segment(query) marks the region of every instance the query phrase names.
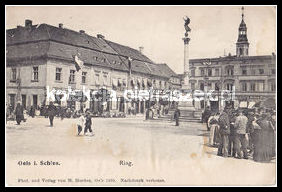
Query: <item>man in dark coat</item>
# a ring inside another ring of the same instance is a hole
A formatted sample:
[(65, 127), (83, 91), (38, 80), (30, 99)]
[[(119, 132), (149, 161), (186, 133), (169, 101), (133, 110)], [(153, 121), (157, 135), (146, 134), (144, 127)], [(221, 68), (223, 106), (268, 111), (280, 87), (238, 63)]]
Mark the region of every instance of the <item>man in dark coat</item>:
[(35, 115), (35, 106), (32, 105), (30, 109), (30, 115), (33, 119)]
[(230, 133), (230, 123), (228, 115), (225, 110), (220, 113), (219, 120), (218, 119), (220, 130), (219, 128), (220, 139), (220, 143), (218, 148), (218, 152), (217, 155), (219, 156), (228, 157), (228, 137)]
[[(204, 112), (202, 116), (202, 122), (207, 124), (207, 122), (212, 113), (212, 112), (209, 107), (207, 107)], [(207, 126), (207, 130), (210, 131), (210, 129), (208, 125)]]
[(48, 107), (48, 114), (50, 122), (50, 126), (52, 127), (53, 125), (53, 121), (54, 117), (56, 114), (56, 108), (53, 103), (52, 101), (51, 101)]
[(91, 128), (92, 124), (92, 122), (90, 112), (87, 112), (86, 116), (85, 125), (84, 134), (85, 136), (88, 131), (89, 129), (89, 131), (93, 136), (93, 132)]
[(176, 126), (179, 126), (179, 123), (180, 111), (176, 105), (176, 108), (174, 114), (174, 118), (176, 122)]
[(19, 103), (21, 102), (18, 102), (15, 110), (16, 120), (17, 124), (20, 125), (21, 121), (23, 118), (23, 106)]

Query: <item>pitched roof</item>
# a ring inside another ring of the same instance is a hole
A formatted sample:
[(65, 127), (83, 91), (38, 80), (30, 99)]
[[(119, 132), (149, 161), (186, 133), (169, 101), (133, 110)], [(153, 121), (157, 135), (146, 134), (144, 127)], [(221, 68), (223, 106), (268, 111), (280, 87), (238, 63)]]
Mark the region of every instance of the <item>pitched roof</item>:
[(129, 69), (127, 57), (133, 58), (132, 65), (132, 71), (156, 76), (169, 77), (175, 74), (166, 64), (156, 64), (138, 50), (107, 40), (101, 38), (97, 38), (84, 33), (77, 32), (66, 28), (60, 28), (46, 24), (40, 24), (38, 25), (33, 25), (30, 27), (19, 27), (12, 29), (6, 30), (7, 58), (12, 59), (28, 57), (35, 57), (46, 56), (73, 60), (73, 56), (79, 53), (82, 60), (88, 64), (101, 66), (128, 71)]

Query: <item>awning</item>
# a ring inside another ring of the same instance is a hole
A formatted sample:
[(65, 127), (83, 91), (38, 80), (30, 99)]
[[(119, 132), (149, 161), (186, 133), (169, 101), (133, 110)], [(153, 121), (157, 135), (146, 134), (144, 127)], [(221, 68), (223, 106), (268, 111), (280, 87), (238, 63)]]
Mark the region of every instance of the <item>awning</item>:
[(249, 109), (254, 107), (256, 103), (257, 102), (249, 102), (248, 109), (249, 107)]
[(247, 108), (248, 106), (247, 101), (241, 101), (239, 105), (239, 108)]

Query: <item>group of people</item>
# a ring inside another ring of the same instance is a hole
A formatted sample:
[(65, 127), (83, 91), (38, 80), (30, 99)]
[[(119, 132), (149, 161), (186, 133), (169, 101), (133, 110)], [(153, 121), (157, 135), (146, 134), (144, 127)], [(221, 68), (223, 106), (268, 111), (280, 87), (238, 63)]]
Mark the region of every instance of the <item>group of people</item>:
[(217, 156), (229, 157), (249, 159), (252, 155), (254, 161), (263, 162), (268, 162), (275, 157), (275, 142), (276, 124), (275, 113), (267, 112), (262, 110), (260, 111), (256, 110), (255, 112), (250, 111), (236, 110), (235, 109), (226, 107), (225, 109), (219, 112), (212, 112), (206, 121), (208, 130), (210, 132), (209, 139), (209, 144), (218, 148)]
[(93, 132), (92, 127), (91, 129), (92, 123), (91, 116), (90, 112), (85, 112), (87, 113), (82, 113), (80, 117), (78, 118), (77, 123), (77, 127), (78, 131), (77, 135), (79, 136), (83, 129), (84, 127), (84, 135), (86, 135), (88, 131), (90, 132), (92, 136), (94, 135)]

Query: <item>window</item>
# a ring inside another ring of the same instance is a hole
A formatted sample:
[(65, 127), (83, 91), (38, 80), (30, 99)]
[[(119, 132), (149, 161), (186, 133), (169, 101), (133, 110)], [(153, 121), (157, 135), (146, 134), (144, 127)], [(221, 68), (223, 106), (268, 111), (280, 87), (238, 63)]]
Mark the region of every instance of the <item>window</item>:
[(242, 69), (242, 75), (247, 75), (247, 69)]
[(252, 75), (255, 75), (256, 73), (255, 69), (252, 69), (251, 72)]
[(195, 69), (191, 70), (191, 77), (194, 77), (195, 75)]
[(233, 68), (228, 68), (227, 71), (227, 75), (229, 76), (233, 76), (234, 73)]
[(244, 82), (240, 85), (242, 86), (241, 89), (242, 91), (246, 92), (247, 90), (247, 84), (248, 83)]
[(212, 69), (208, 69), (208, 76), (212, 76)]
[(275, 69), (271, 69), (271, 74), (274, 74), (272, 75), (276, 74), (276, 70)]
[(11, 79), (12, 81), (16, 81), (17, 75), (17, 69), (15, 68), (10, 69), (12, 70), (11, 73)]
[(200, 90), (204, 91), (204, 83), (200, 83)]
[(57, 81), (61, 81), (61, 78), (62, 68), (56, 68), (56, 73), (55, 80)]
[(233, 89), (233, 84), (232, 83), (228, 83), (226, 86), (227, 90), (232, 91)]
[(38, 103), (38, 96), (37, 95), (33, 95), (33, 106), (37, 107)]
[(159, 88), (162, 88), (162, 81), (159, 81)]
[(99, 74), (95, 74), (95, 85), (100, 85), (100, 75)]
[(194, 90), (195, 88), (195, 83), (191, 83), (191, 89)]
[(212, 87), (212, 83), (208, 83), (207, 87), (209, 91)]
[(26, 95), (22, 95), (22, 104), (24, 109), (26, 109)]
[(264, 74), (264, 69), (259, 69), (259, 74)]
[(87, 72), (82, 72), (82, 83), (86, 83), (86, 76)]
[(75, 70), (70, 70), (69, 83), (75, 83)]
[(255, 86), (256, 88), (255, 83), (251, 83), (250, 88), (251, 91), (255, 91), (256, 89), (255, 90)]
[(37, 67), (33, 67), (32, 80), (34, 81), (38, 81), (38, 67), (36, 66)]
[(105, 73), (103, 76), (103, 85), (107, 85), (107, 81), (108, 77)]
[(219, 76), (219, 69), (215, 69), (215, 76)]
[(240, 51), (240, 55), (243, 55), (243, 48), (240, 48), (239, 51)]
[(201, 69), (201, 76), (204, 76), (205, 74), (205, 73), (204, 69)]
[(276, 89), (275, 82), (271, 82), (271, 86), (270, 87), (271, 91), (276, 91)]

